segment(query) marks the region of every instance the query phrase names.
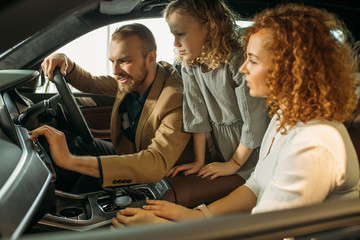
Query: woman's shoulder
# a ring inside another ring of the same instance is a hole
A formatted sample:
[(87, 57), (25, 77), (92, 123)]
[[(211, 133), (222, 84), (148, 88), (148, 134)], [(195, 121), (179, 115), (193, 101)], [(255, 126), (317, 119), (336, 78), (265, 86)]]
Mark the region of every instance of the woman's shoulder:
[(336, 146), (337, 143), (351, 141), (347, 133), (347, 130), (343, 123), (335, 121), (321, 120), (311, 120), (306, 123), (299, 123), (288, 132), (292, 139), (296, 139), (296, 143), (307, 145), (331, 145)]

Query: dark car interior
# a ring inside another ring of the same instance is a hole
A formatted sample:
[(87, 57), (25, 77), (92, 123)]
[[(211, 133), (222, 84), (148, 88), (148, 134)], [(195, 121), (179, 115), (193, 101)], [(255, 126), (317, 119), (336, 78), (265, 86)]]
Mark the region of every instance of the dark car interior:
[[(340, 203), (334, 202), (305, 208), (288, 210), (251, 216), (244, 214), (233, 215), (206, 221), (198, 221), (173, 225), (166, 228), (160, 226), (150, 227), (145, 226), (138, 231), (129, 228), (121, 232), (117, 231), (109, 232), (108, 228), (117, 211), (126, 207), (141, 207), (147, 199), (164, 199), (189, 207), (194, 207), (203, 203), (208, 204), (226, 195), (245, 181), (237, 175), (211, 180), (198, 178), (194, 175), (187, 176), (179, 175), (173, 178), (163, 178), (159, 183), (130, 185), (125, 187), (105, 188), (101, 191), (82, 194), (73, 194), (55, 189), (56, 173), (46, 141), (42, 139), (32, 142), (27, 132), (46, 123), (65, 132), (68, 143), (78, 135), (91, 142), (93, 138), (110, 139), (109, 122), (114, 99), (106, 96), (82, 93), (71, 93), (63, 77), (58, 73), (55, 82), (59, 94), (35, 93), (37, 86), (46, 84), (40, 65), (44, 58), (56, 49), (83, 34), (110, 23), (140, 18), (161, 17), (161, 12), (168, 1), (162, 0), (112, 0), (108, 1), (90, 0), (64, 0), (56, 4), (43, 0), (3, 1), (0, 10), (0, 28), (5, 32), (12, 32), (18, 27), (25, 30), (0, 38), (0, 138), (0, 149), (6, 149), (6, 154), (1, 154), (0, 183), (0, 238), (32, 238), (36, 239), (49, 238), (46, 233), (61, 232), (63, 236), (51, 235), (52, 239), (132, 239), (144, 238), (144, 231), (148, 239), (159, 239), (159, 236), (167, 236), (171, 239), (180, 239), (185, 232), (190, 239), (277, 239), (286, 236), (303, 236), (298, 239), (311, 239), (304, 233), (316, 233), (316, 239), (330, 239), (325, 237), (348, 234), (360, 236), (359, 222), (360, 218), (360, 203), (357, 199), (340, 204), (347, 207), (336, 210)], [(360, 4), (329, 0), (325, 1), (304, 1), (303, 3), (323, 7), (338, 14), (344, 20), (352, 34), (354, 42), (360, 40)], [(282, 1), (246, 1), (228, 0), (229, 5), (246, 19), (262, 9), (273, 6)], [(345, 122), (359, 157), (360, 155), (360, 102), (352, 118)], [(103, 4), (110, 4), (112, 8), (104, 10)], [(24, 13), (22, 18), (17, 17), (20, 11)], [(42, 8), (32, 8), (33, 4)], [(319, 214), (313, 215), (315, 208)], [(72, 235), (79, 232), (85, 235)], [(33, 21), (26, 21), (37, 16)]]

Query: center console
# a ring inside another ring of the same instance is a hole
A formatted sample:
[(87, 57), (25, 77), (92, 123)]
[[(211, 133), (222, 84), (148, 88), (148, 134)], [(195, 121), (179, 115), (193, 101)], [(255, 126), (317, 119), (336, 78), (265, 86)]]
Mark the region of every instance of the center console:
[(78, 195), (73, 194), (56, 190), (55, 193), (55, 208), (44, 216), (37, 224), (37, 229), (50, 230), (67, 230), (84, 231), (110, 225), (112, 217), (115, 217), (118, 211), (127, 207), (142, 207), (147, 199), (169, 199), (168, 196), (171, 195), (172, 190), (170, 185), (165, 178), (159, 182), (154, 184), (142, 184), (113, 188), (106, 188), (102, 191)]

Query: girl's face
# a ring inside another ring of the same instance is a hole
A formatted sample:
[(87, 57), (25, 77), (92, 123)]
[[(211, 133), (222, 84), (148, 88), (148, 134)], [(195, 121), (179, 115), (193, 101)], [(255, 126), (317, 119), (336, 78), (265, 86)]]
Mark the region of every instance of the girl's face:
[(175, 11), (170, 14), (167, 20), (171, 33), (175, 36), (174, 45), (177, 49), (182, 57), (184, 61), (191, 61), (200, 56), (202, 47), (204, 45), (207, 35), (206, 24), (201, 23), (198, 19), (190, 15), (183, 15), (178, 13)]
[(247, 59), (240, 68), (240, 73), (244, 74), (247, 82), (247, 86), (250, 88), (250, 95), (254, 97), (259, 97), (266, 98), (268, 89), (266, 85), (266, 80), (272, 61), (271, 57), (272, 55), (270, 51), (266, 47), (273, 39), (272, 35), (271, 30), (267, 29), (263, 29), (252, 35), (249, 40), (246, 53)]

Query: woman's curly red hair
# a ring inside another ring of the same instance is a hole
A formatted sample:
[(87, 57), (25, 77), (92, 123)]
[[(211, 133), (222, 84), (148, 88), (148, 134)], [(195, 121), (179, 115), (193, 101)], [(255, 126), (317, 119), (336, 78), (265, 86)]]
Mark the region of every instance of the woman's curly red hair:
[[(262, 29), (266, 28), (272, 31), (274, 38), (269, 47), (273, 55), (272, 60), (272, 67), (268, 75), (266, 82), (268, 89), (268, 96), (266, 101), (270, 116), (276, 114), (280, 117), (278, 110), (283, 110), (279, 130), (285, 135), (287, 127), (295, 126), (299, 122), (306, 122), (312, 119), (323, 119), (344, 122), (351, 114), (357, 105), (356, 86), (356, 69), (350, 46), (346, 37), (348, 32), (343, 23), (334, 15), (324, 10), (312, 7), (294, 4), (286, 4), (273, 9), (268, 9), (254, 16), (255, 24), (248, 29), (244, 45), (248, 43), (250, 36)], [(333, 33), (341, 33), (342, 41), (335, 37)]]

